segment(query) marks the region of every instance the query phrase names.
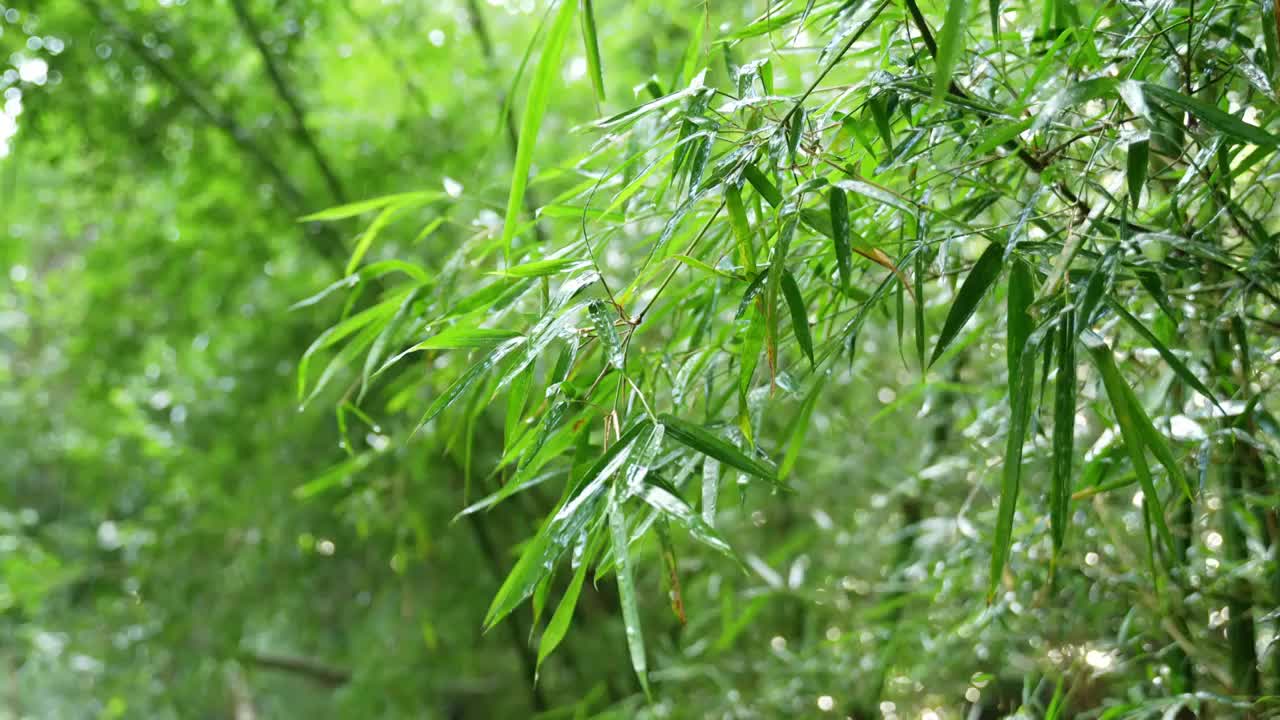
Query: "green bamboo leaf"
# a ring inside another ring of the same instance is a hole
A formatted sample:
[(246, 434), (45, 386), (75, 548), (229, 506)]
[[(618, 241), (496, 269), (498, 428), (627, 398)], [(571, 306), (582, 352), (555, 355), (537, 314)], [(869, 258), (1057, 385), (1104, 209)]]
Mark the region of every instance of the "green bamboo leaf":
[(366, 357), (361, 376), (361, 386), (357, 397), (358, 401), (363, 398), (375, 369), (381, 361), (388, 345), (402, 326), (414, 303), (419, 296), (422, 289), (420, 286), (407, 295), (395, 313), (386, 324), (373, 343)]
[(863, 179), (843, 179), (833, 184), (837, 187), (861, 195), (880, 203), (908, 213), (914, 213), (914, 209), (910, 202), (902, 196), (887, 188)]
[(1137, 208), (1140, 201), (1142, 190), (1146, 182), (1149, 160), (1149, 141), (1144, 139), (1129, 143), (1127, 150), (1127, 181), (1130, 200), (1133, 207)]
[(1032, 270), (1025, 260), (1015, 257), (1011, 264), (1007, 296), (1007, 318), (1008, 338), (1007, 357), (1010, 391), (1012, 395), (1014, 381), (1018, 374), (1018, 364), (1033, 328), (1033, 321), (1029, 314), (1029, 310), (1034, 298)]
[(1065, 545), (1070, 519), (1070, 503), (1071, 499), (1077, 388), (1075, 357), (1075, 315), (1068, 310), (1060, 315), (1057, 345), (1057, 372), (1055, 383), (1052, 476), (1050, 499), (1050, 522), (1054, 555), (1053, 570)]
[(542, 663), (558, 646), (565, 636), (571, 624), (573, 615), (586, 575), (589, 564), (588, 560), (585, 556), (580, 562), (579, 566), (572, 579), (540, 640), (535, 671), (535, 676), (540, 668)]
[(964, 45), (964, 33), (969, 0), (949, 0), (943, 25), (940, 31), (937, 47), (936, 65), (933, 83), (932, 98), (935, 105), (939, 104), (948, 95), (953, 79), (954, 70)]
[(775, 357), (778, 344), (778, 321), (779, 311), (778, 300), (781, 293), (782, 279), (786, 271), (785, 264), (797, 222), (797, 215), (789, 214), (783, 221), (773, 248), (765, 291), (765, 312), (767, 323), (767, 334), (771, 358)]
[(960, 332), (974, 312), (978, 304), (999, 276), (1003, 263), (1004, 248), (997, 243), (992, 243), (986, 249), (974, 265), (958, 292), (949, 312), (929, 362), (930, 367), (934, 364)]
[(589, 72), (598, 102), (603, 102), (606, 98), (595, 17), (594, 15), (593, 0), (580, 0), (579, 15), (582, 34)]
[(790, 425), (790, 431), (786, 449), (778, 474), (780, 479), (785, 479), (794, 466), (803, 447), (809, 426), (811, 417), (828, 376), (824, 374), (818, 377), (814, 383), (813, 387), (805, 398), (794, 421)]
[(1077, 326), (1083, 329), (1088, 329), (1096, 318), (1103, 299), (1113, 285), (1115, 276), (1120, 263), (1120, 246), (1114, 246), (1093, 269), (1085, 288), (1078, 311)]
[(780, 484), (775, 469), (761, 461), (746, 456), (740, 450), (706, 429), (680, 419), (670, 414), (662, 414), (659, 419), (666, 429), (666, 434), (687, 447), (743, 472), (775, 484)]
[(619, 370), (624, 369), (625, 359), (621, 343), (614, 323), (617, 318), (616, 313), (609, 312), (604, 302), (597, 300), (592, 300), (589, 305), (589, 311), (595, 327), (597, 338), (601, 344), (608, 362)]
[(1280, 144), (1280, 138), (1257, 126), (1246, 123), (1238, 118), (1200, 100), (1189, 97), (1171, 89), (1151, 83), (1142, 83), (1141, 87), (1144, 93), (1166, 103), (1174, 105), (1196, 117), (1210, 126), (1236, 141), (1267, 147), (1274, 147)]
[(346, 204), (330, 208), (314, 213), (300, 217), (298, 222), (315, 222), (345, 219), (393, 205), (422, 205), (432, 201), (448, 197), (444, 193), (433, 191), (415, 191), (417, 192), (398, 193)]
[(829, 192), (831, 233), (834, 243), (838, 268), (843, 289), (850, 287), (852, 282), (852, 248), (850, 240), (849, 213), (845, 191), (841, 187), (833, 186)]
[(1016, 364), (1016, 373), (1010, 380), (1010, 417), (994, 541), (992, 551), (988, 595), (988, 604), (993, 601), (1007, 564), (1012, 540), (1012, 529), (1019, 492), (1023, 451), (1030, 415), (1039, 340), (1027, 342), (1021, 357)]
[(916, 348), (917, 361), (922, 373), (923, 379), (926, 369), (926, 339), (924, 282), (925, 268), (925, 250), (923, 245), (918, 245), (914, 254), (914, 261), (913, 278), (915, 286), (914, 301), (914, 332)]
[(1097, 335), (1086, 330), (1081, 337), (1101, 376), (1134, 469), (1144, 493), (1144, 512), (1154, 526), (1161, 541), (1171, 554), (1176, 546), (1164, 517), (1163, 509), (1145, 456), (1146, 438), (1135, 415), (1142, 412), (1140, 407), (1131, 402), (1131, 391), (1118, 370), (1110, 347)]
[(755, 164), (748, 164), (743, 169), (743, 175), (758, 193), (773, 207), (778, 207), (782, 201), (782, 196), (776, 187)]
[(506, 341), (498, 345), (483, 359), (472, 366), (433, 401), (416, 425), (412, 434), (416, 434), (420, 429), (455, 402), (474, 382), (490, 370), (509, 354), (526, 343), (525, 338), (521, 337)]
[(485, 629), (491, 628), (531, 595), (538, 582), (550, 572), (556, 561), (567, 547), (578, 539), (591, 520), (599, 517), (596, 512), (605, 485), (627, 461), (638, 437), (654, 427), (648, 419), (642, 419), (633, 425), (572, 483), (576, 493), (559, 507), (556, 513), (547, 519), (532, 540), (527, 544), (519, 559), (492, 600), (484, 622)]
[(1036, 132), (1048, 126), (1065, 110), (1108, 94), (1115, 90), (1118, 83), (1116, 77), (1103, 76), (1072, 84), (1055, 94), (1040, 110), (1031, 129)]
[(503, 329), (474, 327), (460, 324), (451, 326), (415, 346), (417, 349), (432, 350), (470, 349), (485, 349), (493, 347), (505, 341), (520, 337), (520, 333)]
[(585, 259), (562, 257), (530, 262), (508, 268), (504, 271), (491, 274), (507, 277), (520, 278), (528, 278), (543, 277), (585, 269), (591, 266), (590, 261)]
[(621, 507), (621, 490), (616, 487), (610, 497), (608, 513), (612, 539), (613, 555), (615, 559), (617, 580), (626, 636), (633, 668), (647, 697), (651, 696), (647, 674), (647, 665), (644, 636), (641, 625), (633, 577), (626, 520)]
[(504, 221), (501, 243), (509, 263), (512, 253), (512, 248), (532, 164), (537, 136), (548, 105), (552, 86), (560, 71), (560, 58), (576, 4), (570, 0), (562, 0), (559, 10), (545, 40), (525, 101), (511, 183)]
[(730, 183), (725, 186), (726, 205), (729, 214), (731, 226), (738, 244), (740, 261), (749, 274), (754, 274), (757, 270), (750, 226), (738, 187)]
[(380, 233), (395, 217), (398, 212), (406, 207), (406, 204), (398, 203), (386, 206), (375, 218), (373, 222), (360, 234), (344, 271), (348, 275), (355, 272), (374, 241)]
[(696, 540), (719, 552), (733, 556), (732, 550), (726, 540), (700, 516), (679, 496), (656, 484), (645, 484), (637, 491), (637, 495), (645, 502), (664, 515), (674, 519), (687, 529)]
[(809, 359), (812, 367), (816, 367), (813, 347), (808, 320), (808, 315), (800, 289), (793, 275), (788, 271), (784, 271), (782, 281), (782, 291), (790, 311), (794, 334), (803, 351)]
[(508, 396), (507, 410), (504, 425), (504, 453), (511, 447), (523, 432), (522, 418), (528, 399), (532, 382), (532, 369), (526, 369), (518, 374), (512, 383)]
[(741, 405), (745, 407), (748, 395), (758, 362), (759, 356), (763, 348), (767, 329), (764, 314), (754, 307), (748, 306), (748, 314), (738, 319), (738, 328), (744, 328), (746, 332), (740, 332), (742, 340), (739, 358), (739, 394)]
[(1124, 309), (1123, 305), (1114, 299), (1108, 299), (1108, 303), (1113, 310), (1142, 336), (1161, 356), (1179, 378), (1207, 399), (1218, 406), (1218, 401), (1209, 389), (1160, 339), (1137, 318)]

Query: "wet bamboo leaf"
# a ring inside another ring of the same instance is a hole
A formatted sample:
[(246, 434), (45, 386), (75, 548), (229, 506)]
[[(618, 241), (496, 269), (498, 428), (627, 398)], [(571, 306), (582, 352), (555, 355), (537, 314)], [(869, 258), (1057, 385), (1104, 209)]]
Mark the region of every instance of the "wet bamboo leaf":
[(1144, 139), (1130, 143), (1127, 148), (1127, 181), (1130, 200), (1133, 207), (1137, 208), (1140, 202), (1141, 194), (1146, 182), (1149, 159), (1149, 141)]
[(1025, 260), (1016, 257), (1011, 263), (1007, 297), (1007, 316), (1008, 338), (1007, 357), (1010, 391), (1012, 395), (1015, 379), (1018, 375), (1018, 364), (1033, 328), (1033, 321), (1029, 314), (1029, 310), (1034, 298), (1032, 270)]
[(593, 5), (593, 0), (579, 0), (579, 14), (580, 24), (589, 73), (598, 103), (606, 99), (596, 22)]
[(743, 267), (752, 275), (757, 271), (750, 226), (742, 200), (740, 190), (734, 185), (730, 184), (725, 187), (726, 205), (734, 234), (738, 244), (739, 257)]
[(581, 562), (540, 640), (535, 673), (540, 668), (542, 663), (560, 644), (568, 631), (585, 578), (589, 564), (585, 558)]
[(992, 551), (988, 595), (988, 604), (993, 601), (1007, 565), (1012, 539), (1012, 529), (1020, 488), (1021, 470), (1028, 423), (1031, 413), (1031, 404), (1039, 341), (1026, 343), (1021, 357), (1016, 364), (1016, 374), (1010, 379), (1010, 416), (995, 533)]
[(811, 367), (815, 367), (814, 350), (809, 327), (807, 310), (799, 287), (793, 275), (788, 271), (784, 271), (782, 282), (782, 291), (790, 310), (793, 330), (798, 343), (810, 361)]
[(1068, 311), (1061, 314), (1057, 343), (1057, 374), (1055, 380), (1053, 447), (1053, 472), (1050, 496), (1050, 522), (1055, 561), (1054, 567), (1065, 545), (1070, 517), (1070, 504), (1073, 479), (1072, 475), (1077, 391), (1076, 387), (1075, 342), (1074, 313)]
[(996, 281), (1002, 268), (1004, 248), (993, 242), (986, 249), (972, 268), (958, 292), (948, 314), (929, 363), (934, 364), (960, 332), (976, 309), (978, 304)]
[(740, 450), (706, 429), (680, 419), (670, 414), (662, 414), (659, 419), (666, 429), (666, 434), (678, 442), (689, 448), (729, 466), (748, 474), (775, 484), (779, 483), (775, 469), (761, 461), (746, 456)]
[(707, 523), (680, 497), (657, 485), (647, 483), (637, 493), (642, 500), (664, 515), (673, 519), (686, 528), (695, 539), (713, 549), (725, 554), (732, 556), (731, 547), (716, 530)]
[(555, 562), (569, 545), (577, 539), (591, 520), (598, 517), (597, 512), (606, 484), (625, 464), (638, 438), (654, 426), (646, 419), (642, 419), (628, 428), (615, 442), (572, 483), (573, 494), (543, 525), (533, 539), (527, 543), (519, 559), (492, 600), (484, 622), (485, 629), (491, 628), (529, 597), (537, 584), (554, 566)]
[(589, 311), (595, 327), (597, 337), (604, 351), (605, 356), (611, 365), (620, 370), (624, 369), (625, 359), (621, 343), (614, 322), (617, 318), (616, 313), (610, 312), (605, 303), (599, 300), (593, 300), (589, 305)]
[(501, 243), (509, 262), (512, 255), (512, 245), (520, 219), (521, 210), (533, 160), (533, 151), (537, 144), (537, 136), (549, 103), (552, 86), (560, 71), (560, 57), (576, 6), (572, 0), (562, 0), (554, 21), (545, 38), (540, 56), (525, 100), (504, 222)]
[(633, 668), (646, 695), (650, 696), (647, 672), (647, 663), (644, 636), (640, 621), (638, 606), (632, 571), (629, 547), (629, 539), (619, 491), (615, 489), (611, 496), (608, 510), (613, 552), (615, 560), (620, 602), (622, 609), (626, 637)]
[(440, 395), (436, 398), (415, 426), (413, 433), (415, 434), (423, 427), (457, 400), (472, 384), (495, 366), (508, 355), (525, 344), (524, 337), (506, 341), (499, 345), (482, 360), (475, 364), (456, 380)]
[(418, 191), (412, 192), (393, 194), (367, 200), (350, 203), (330, 208), (298, 218), (300, 222), (309, 222), (330, 221), (344, 219), (395, 205), (399, 206), (420, 205), (447, 197), (444, 193), (432, 191)]
[(765, 175), (760, 169), (753, 164), (747, 164), (743, 170), (743, 175), (753, 187), (771, 206), (776, 207), (780, 205), (783, 197), (776, 187)]
[(1252, 125), (1209, 104), (1197, 99), (1189, 97), (1171, 89), (1151, 83), (1142, 83), (1141, 87), (1144, 93), (1161, 101), (1175, 106), (1195, 116), (1203, 122), (1236, 141), (1269, 147), (1280, 145), (1280, 136), (1274, 135), (1258, 126)]
[(1138, 332), (1161, 356), (1180, 379), (1214, 404), (1218, 406), (1218, 401), (1209, 389), (1200, 379), (1196, 377), (1182, 360), (1149, 329), (1137, 318), (1131, 314), (1118, 302), (1112, 299), (1108, 303), (1112, 310)]
[(846, 195), (842, 188), (833, 186), (829, 192), (831, 236), (834, 242), (836, 256), (842, 287), (847, 289), (852, 283), (852, 246), (850, 240), (849, 215)]
[(1102, 377), (1107, 396), (1111, 404), (1135, 472), (1144, 493), (1144, 511), (1156, 529), (1161, 542), (1165, 544), (1167, 550), (1172, 553), (1175, 547), (1145, 455), (1146, 440), (1135, 414), (1142, 409), (1132, 405), (1130, 399), (1131, 391), (1118, 370), (1111, 350), (1100, 337), (1086, 330), (1081, 337)]
[(953, 79), (954, 70), (965, 44), (964, 39), (968, 0), (948, 0), (946, 13), (937, 44), (936, 66), (933, 80), (932, 97), (935, 105), (939, 103), (948, 95)]

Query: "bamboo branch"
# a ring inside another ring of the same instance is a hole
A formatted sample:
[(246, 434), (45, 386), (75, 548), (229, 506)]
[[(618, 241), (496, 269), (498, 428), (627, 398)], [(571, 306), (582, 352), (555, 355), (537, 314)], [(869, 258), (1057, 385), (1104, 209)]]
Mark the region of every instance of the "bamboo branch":
[(243, 0), (232, 0), (231, 4), (242, 27), (257, 49), (276, 93), (289, 110), (293, 125), (293, 131), (297, 138), (307, 149), (324, 179), (330, 194), (337, 203), (347, 203), (346, 194), (341, 183), (306, 124), (305, 113), (299, 99), (287, 82), (256, 26)]
[[(230, 114), (220, 108), (198, 88), (183, 77), (167, 63), (159, 59), (132, 31), (106, 12), (97, 0), (81, 0), (100, 22), (120, 37), (142, 62), (170, 85), (182, 100), (193, 108), (211, 125), (219, 130), (268, 174), (295, 215), (300, 214), (308, 209), (301, 192), (275, 161)], [(341, 271), (346, 255), (341, 240), (332, 230), (322, 227), (320, 233), (309, 236), (316, 251)]]

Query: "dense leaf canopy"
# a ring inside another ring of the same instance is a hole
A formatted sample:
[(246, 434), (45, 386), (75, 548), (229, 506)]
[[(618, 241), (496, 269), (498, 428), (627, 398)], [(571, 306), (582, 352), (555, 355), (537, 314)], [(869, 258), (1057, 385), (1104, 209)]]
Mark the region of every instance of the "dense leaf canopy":
[(612, 717), (1089, 718), (1266, 717), (1280, 712), (1280, 401), (1272, 391), (1280, 358), (1280, 6), (1272, 0), (1153, 2), (907, 0), (615, 1), (55, 0), (0, 9), (0, 479), (0, 717)]

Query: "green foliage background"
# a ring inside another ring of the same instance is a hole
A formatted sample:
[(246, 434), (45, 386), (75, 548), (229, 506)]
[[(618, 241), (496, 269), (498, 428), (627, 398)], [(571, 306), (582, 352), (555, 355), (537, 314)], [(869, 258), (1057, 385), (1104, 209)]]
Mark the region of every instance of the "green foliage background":
[(722, 717), (983, 718), (1272, 717), (1280, 706), (1276, 360), (1280, 309), (1277, 10), (1274, 2), (691, 2), (57, 0), (0, 9), (0, 717)]

